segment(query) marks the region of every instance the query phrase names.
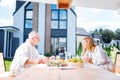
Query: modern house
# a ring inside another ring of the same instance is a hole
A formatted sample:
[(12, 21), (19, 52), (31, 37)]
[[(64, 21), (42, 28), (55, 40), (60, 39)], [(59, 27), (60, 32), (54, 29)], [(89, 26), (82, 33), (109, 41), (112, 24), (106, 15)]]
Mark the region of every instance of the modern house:
[(96, 44), (97, 45), (101, 45), (102, 47), (103, 40), (102, 39), (102, 35), (92, 34), (91, 35), (93, 38)]
[(57, 55), (60, 49), (63, 48), (64, 48), (64, 50), (72, 54), (73, 55), (75, 55), (76, 49), (76, 19), (77, 17), (75, 12), (75, 8), (73, 7), (72, 6), (69, 10), (63, 9), (58, 9), (56, 5), (57, 4), (50, 4), (34, 2), (16, 1), (16, 9), (13, 15), (14, 17), (14, 27), (18, 28), (20, 30), (18, 31), (13, 33), (13, 37), (17, 39), (19, 45), (21, 44), (27, 39), (29, 32), (33, 30), (38, 32), (40, 35), (40, 42), (37, 48), (40, 54), (51, 53), (55, 55)]
[(7, 57), (5, 58), (9, 57), (13, 57), (14, 55), (14, 53), (16, 49), (18, 46), (17, 42), (16, 44), (17, 40), (16, 42), (17, 39), (13, 37), (14, 32), (15, 32), (19, 31), (19, 29), (12, 26), (1, 26), (0, 29), (0, 52), (2, 52), (4, 57)]

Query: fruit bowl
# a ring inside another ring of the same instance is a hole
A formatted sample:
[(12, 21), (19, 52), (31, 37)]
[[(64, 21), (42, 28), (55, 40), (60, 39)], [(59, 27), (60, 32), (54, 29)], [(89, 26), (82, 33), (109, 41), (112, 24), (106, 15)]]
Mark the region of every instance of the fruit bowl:
[(68, 66), (73, 67), (77, 67), (78, 68), (83, 67), (83, 63), (78, 62), (74, 63), (70, 62), (69, 61)]
[(83, 67), (83, 60), (79, 58), (74, 57), (74, 58), (68, 60), (68, 66), (80, 68), (81, 67)]

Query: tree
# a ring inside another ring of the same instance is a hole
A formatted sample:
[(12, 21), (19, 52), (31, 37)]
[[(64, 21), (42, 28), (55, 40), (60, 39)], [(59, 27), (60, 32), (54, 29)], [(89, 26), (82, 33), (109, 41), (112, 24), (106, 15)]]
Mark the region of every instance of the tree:
[(99, 34), (102, 34), (103, 30), (104, 31), (101, 27), (99, 30)]
[(99, 34), (99, 30), (97, 29), (96, 29), (92, 32), (97, 35)]
[(106, 43), (110, 43), (112, 39), (116, 38), (113, 36), (115, 36), (114, 32), (108, 29), (104, 29), (106, 30), (103, 30), (101, 34), (104, 42)]
[(105, 43), (110, 43), (112, 39), (115, 39), (115, 33), (112, 31), (108, 29), (103, 30), (101, 27), (98, 31), (98, 29), (95, 29), (93, 32), (93, 34), (102, 35), (102, 38)]
[(115, 39), (120, 40), (120, 28), (118, 28), (115, 32)]

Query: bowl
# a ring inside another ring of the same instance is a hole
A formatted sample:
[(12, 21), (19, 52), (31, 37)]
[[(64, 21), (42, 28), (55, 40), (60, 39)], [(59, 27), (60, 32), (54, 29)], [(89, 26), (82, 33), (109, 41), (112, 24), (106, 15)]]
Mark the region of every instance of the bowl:
[(73, 63), (74, 62), (70, 62), (69, 61), (68, 66), (72, 67), (76, 67), (79, 68), (83, 67), (83, 63), (79, 62)]

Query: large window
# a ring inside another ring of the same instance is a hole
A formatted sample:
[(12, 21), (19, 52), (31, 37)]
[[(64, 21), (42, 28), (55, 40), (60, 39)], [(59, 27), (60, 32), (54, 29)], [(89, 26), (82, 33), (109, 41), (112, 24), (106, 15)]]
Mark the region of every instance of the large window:
[(25, 24), (25, 28), (32, 28), (32, 20), (26, 20)]
[(52, 29), (58, 29), (58, 21), (56, 20), (52, 21), (51, 22)]
[(51, 10), (52, 13), (51, 22), (52, 20), (51, 25), (51, 29), (67, 29), (67, 10), (61, 9), (57, 9), (56, 5), (54, 3), (52, 6), (51, 4), (52, 12)]
[(57, 21), (58, 17), (58, 11), (52, 11), (52, 19), (56, 19)]
[(33, 3), (29, 3), (25, 8), (25, 14), (26, 12), (25, 17), (25, 28), (32, 28), (32, 24), (33, 12)]
[(67, 46), (66, 41), (66, 37), (53, 37), (55, 38), (51, 38), (51, 52), (56, 55), (58, 55), (59, 51), (60, 51), (61, 47), (64, 48), (65, 52), (66, 50), (66, 44)]
[(26, 13), (26, 19), (32, 19), (33, 13), (33, 11), (31, 10), (27, 10)]
[(29, 2), (31, 3), (28, 3), (25, 7), (25, 11), (24, 24), (24, 42), (28, 37), (29, 32), (33, 31), (32, 30), (32, 26), (33, 16), (33, 3)]

